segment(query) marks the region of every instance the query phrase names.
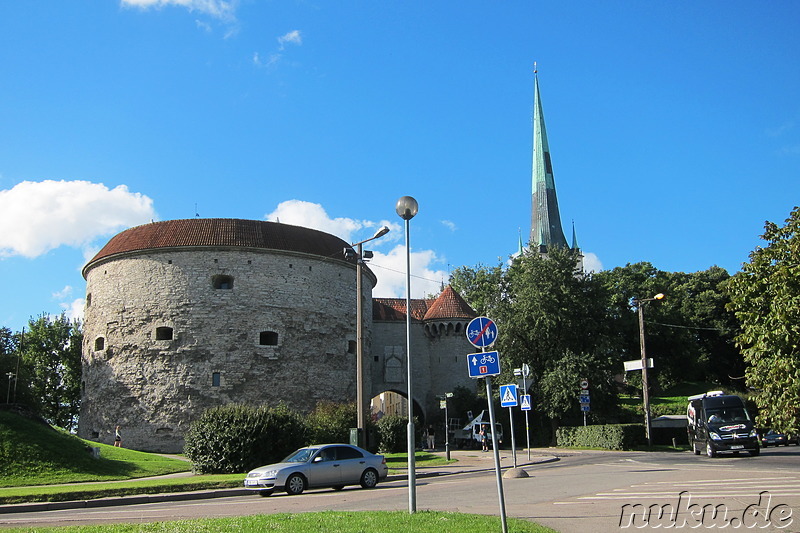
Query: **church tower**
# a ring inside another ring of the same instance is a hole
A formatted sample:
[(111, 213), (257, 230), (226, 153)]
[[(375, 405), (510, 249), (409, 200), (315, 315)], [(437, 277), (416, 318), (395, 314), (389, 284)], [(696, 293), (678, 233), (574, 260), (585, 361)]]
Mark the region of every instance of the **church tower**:
[(543, 254), (547, 252), (548, 247), (553, 246), (567, 248), (568, 244), (562, 228), (556, 192), (551, 159), (547, 138), (539, 88), (537, 72), (534, 68), (534, 91), (533, 136), (532, 187), (532, 212), (530, 242), (531, 249)]

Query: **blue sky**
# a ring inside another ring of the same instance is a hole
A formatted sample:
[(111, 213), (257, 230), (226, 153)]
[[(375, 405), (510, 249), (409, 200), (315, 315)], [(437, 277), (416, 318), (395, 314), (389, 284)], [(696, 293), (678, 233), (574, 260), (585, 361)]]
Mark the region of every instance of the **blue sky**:
[(374, 243), (377, 297), (404, 295), (403, 223), (393, 209), (399, 196), (414, 195), (421, 209), (411, 223), (412, 295), (434, 292), (450, 269), (463, 265), (494, 264), (516, 251), (520, 231), (526, 240), (530, 228), (532, 69), (536, 60), (563, 225), (567, 234), (574, 219), (580, 245), (598, 269), (647, 260), (662, 270), (691, 272), (717, 265), (735, 273), (758, 243), (765, 219), (781, 223), (800, 200), (800, 36), (800, 2), (631, 2), (303, 1), (140, 0), (73, 2), (31, 0), (0, 3), (0, 264), (4, 280), (0, 300), (0, 325), (19, 331), (31, 316), (62, 311), (80, 317), (85, 287), (80, 268), (116, 231), (153, 220), (201, 217), (266, 219), (321, 228), (352, 242), (369, 237), (382, 223), (394, 230)]

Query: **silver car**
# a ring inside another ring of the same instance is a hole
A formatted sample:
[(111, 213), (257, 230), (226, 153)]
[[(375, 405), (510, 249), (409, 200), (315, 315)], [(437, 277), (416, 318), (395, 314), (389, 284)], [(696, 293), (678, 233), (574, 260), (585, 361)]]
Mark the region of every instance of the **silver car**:
[(279, 463), (260, 467), (249, 472), (244, 481), (245, 488), (258, 491), (261, 496), (268, 496), (276, 490), (284, 490), (291, 495), (301, 494), (306, 488), (331, 487), (335, 490), (340, 490), (346, 485), (359, 484), (364, 488), (373, 488), (388, 475), (388, 468), (383, 455), (376, 455), (355, 446), (344, 444), (326, 444), (306, 447), (295, 451)]

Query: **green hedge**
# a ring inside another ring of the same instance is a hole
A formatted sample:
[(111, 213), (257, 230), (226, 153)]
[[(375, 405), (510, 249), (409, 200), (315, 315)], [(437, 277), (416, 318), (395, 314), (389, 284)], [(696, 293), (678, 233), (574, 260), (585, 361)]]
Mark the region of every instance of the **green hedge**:
[(185, 437), (184, 453), (192, 462), (195, 470), (204, 473), (230, 473), (245, 472), (259, 466), (280, 461), (294, 450), (305, 445), (307, 441), (307, 428), (301, 415), (282, 405), (272, 408), (264, 406), (256, 407), (239, 404), (231, 404), (206, 410), (190, 427)]
[(581, 447), (602, 448), (614, 450), (620, 450), (631, 449), (646, 442), (644, 424), (611, 424), (607, 425), (596, 425), (559, 428), (556, 433), (558, 447)]

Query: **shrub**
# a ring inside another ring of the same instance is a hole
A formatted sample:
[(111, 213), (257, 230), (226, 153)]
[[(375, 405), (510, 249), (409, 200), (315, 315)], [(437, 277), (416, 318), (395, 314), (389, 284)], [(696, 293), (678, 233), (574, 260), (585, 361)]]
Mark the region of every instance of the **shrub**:
[(406, 450), (407, 436), (407, 428), (408, 420), (406, 417), (402, 417), (395, 415), (388, 415), (381, 418), (377, 423), (377, 427), (379, 443), (378, 446), (380, 451), (386, 453), (391, 453), (400, 452)]
[(195, 470), (204, 473), (230, 473), (245, 472), (258, 466), (279, 461), (295, 449), (304, 445), (306, 436), (306, 427), (301, 416), (282, 405), (272, 408), (265, 406), (257, 407), (239, 404), (231, 404), (206, 410), (199, 419), (192, 423), (185, 437), (184, 452), (193, 463)]
[(348, 443), (350, 438), (350, 429), (357, 426), (357, 413), (355, 404), (339, 404), (325, 401), (319, 402), (314, 410), (305, 418), (308, 429), (309, 443), (315, 444), (330, 443)]
[(645, 442), (644, 424), (610, 424), (608, 425), (600, 425), (565, 427), (559, 428), (556, 433), (558, 447), (591, 447), (618, 450), (630, 449)]

